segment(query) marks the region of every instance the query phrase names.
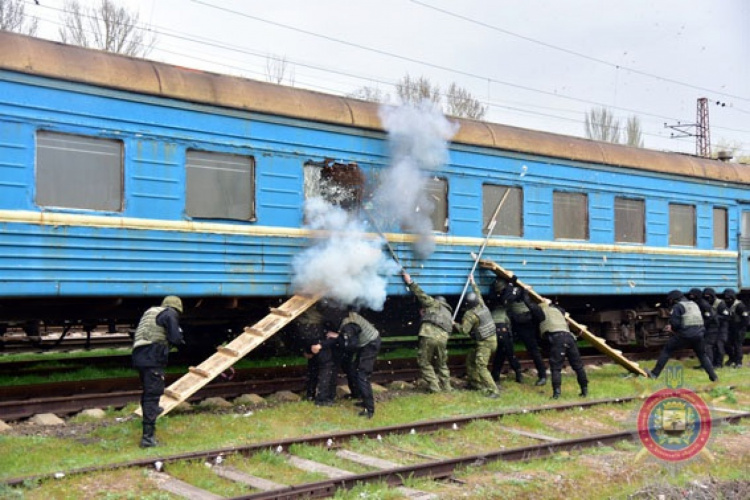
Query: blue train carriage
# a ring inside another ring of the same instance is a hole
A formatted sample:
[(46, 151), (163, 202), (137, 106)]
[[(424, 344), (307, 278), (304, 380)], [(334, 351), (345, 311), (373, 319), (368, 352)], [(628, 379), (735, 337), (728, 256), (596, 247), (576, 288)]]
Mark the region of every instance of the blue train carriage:
[[(311, 234), (302, 227), (304, 198), (320, 192), (318, 181), (327, 167), (336, 172), (357, 167), (370, 180), (388, 165), (387, 140), (373, 103), (198, 71), (0, 32), (0, 262), (5, 273), (0, 285), (0, 322), (7, 325), (29, 320), (134, 321), (145, 307), (169, 292), (185, 297), (192, 325), (211, 324), (218, 318), (239, 328), (290, 293), (291, 259), (306, 247)], [(412, 236), (393, 232), (388, 235), (402, 261), (428, 292), (459, 296), (471, 263), (469, 256), (484, 240), (489, 220), (506, 189), (510, 191), (484, 255), (517, 273), (540, 293), (574, 305), (618, 303), (618, 313), (598, 313), (602, 326), (620, 336), (653, 328), (621, 323), (635, 314), (655, 314), (654, 300), (673, 288), (706, 287), (742, 289), (750, 284), (747, 249), (750, 175), (738, 165), (603, 143), (487, 123), (457, 119), (460, 128), (451, 145), (448, 165), (431, 177), (429, 188), (436, 206), (432, 218), (437, 247), (430, 259), (418, 260), (412, 252)], [(397, 276), (389, 283), (386, 309), (402, 305), (406, 292)]]

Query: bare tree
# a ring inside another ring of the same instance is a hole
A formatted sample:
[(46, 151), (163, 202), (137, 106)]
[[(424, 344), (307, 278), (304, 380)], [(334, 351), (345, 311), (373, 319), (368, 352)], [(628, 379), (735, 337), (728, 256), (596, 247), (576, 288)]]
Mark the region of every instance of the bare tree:
[(286, 77), (289, 86), (294, 86), (294, 71), (293, 67), (289, 66), (285, 56), (269, 55), (266, 58), (266, 75), (267, 81), (277, 84), (282, 84)]
[(620, 123), (608, 109), (602, 108), (593, 109), (588, 112), (585, 118), (585, 130), (587, 138), (600, 141), (616, 143), (620, 143)]
[(441, 101), (440, 86), (431, 83), (429, 79), (423, 76), (416, 79), (412, 78), (408, 73), (396, 83), (396, 92), (402, 103), (416, 104), (426, 99), (440, 105)]
[(38, 27), (38, 19), (26, 16), (24, 0), (0, 0), (0, 30), (5, 30), (32, 36), (36, 34)]
[(642, 148), (644, 144), (642, 136), (642, 131), (639, 118), (633, 114), (627, 121), (627, 125), (625, 131), (625, 144), (636, 147)]
[(62, 20), (63, 26), (59, 30), (59, 34), (63, 43), (69, 43), (85, 47), (101, 49), (106, 51), (138, 57), (143, 57), (150, 53), (155, 43), (155, 35), (139, 24), (139, 15), (119, 6), (112, 0), (101, 0), (99, 5), (90, 8), (82, 7), (77, 0), (68, 0), (65, 4), (65, 13)]
[(450, 84), (446, 97), (447, 114), (453, 116), (480, 120), (486, 115), (487, 107), (478, 100), (467, 90), (459, 86), (455, 83)]
[(390, 100), (390, 95), (381, 90), (380, 88), (368, 86), (364, 86), (347, 95), (349, 97), (362, 100), (380, 103), (388, 103)]

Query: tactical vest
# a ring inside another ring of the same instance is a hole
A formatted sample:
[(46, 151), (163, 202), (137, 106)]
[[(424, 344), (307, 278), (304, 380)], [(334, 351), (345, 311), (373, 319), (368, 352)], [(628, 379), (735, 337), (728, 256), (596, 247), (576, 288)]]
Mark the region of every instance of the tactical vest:
[(738, 314), (736, 310), (739, 306), (741, 304), (739, 300), (735, 299), (734, 303), (729, 308), (729, 310), (731, 314), (731, 319), (732, 323), (734, 323), (738, 324), (742, 322), (742, 315)]
[(422, 319), (423, 322), (427, 322), (435, 325), (450, 334), (453, 326), (453, 321), (451, 312), (444, 306), (441, 303), (440, 305), (426, 309)]
[(701, 312), (699, 306), (695, 303), (691, 301), (682, 301), (678, 302), (685, 308), (685, 312), (682, 316), (682, 327), (684, 328), (698, 326), (703, 326), (704, 324)]
[(509, 318), (505, 307), (495, 307), (491, 312), (493, 320), (495, 324), (508, 324)]
[(155, 343), (167, 344), (166, 329), (156, 324), (156, 317), (167, 308), (163, 307), (152, 307), (146, 311), (140, 321), (135, 333), (133, 349), (143, 346)]
[(722, 301), (718, 298), (715, 298), (711, 306), (714, 312), (714, 313), (718, 315), (718, 309)]
[(565, 332), (569, 331), (568, 325), (564, 315), (560, 310), (555, 307), (546, 306), (542, 308), (546, 318), (540, 323), (539, 327), (541, 335), (557, 332)]
[(324, 317), (315, 305), (309, 308), (297, 318), (297, 321), (309, 325), (322, 325), (324, 322)]
[(531, 321), (531, 314), (529, 309), (527, 305), (522, 301), (512, 301), (509, 308), (510, 312), (511, 319), (520, 323), (526, 323)]
[(372, 324), (356, 312), (350, 312), (348, 316), (344, 320), (341, 325), (342, 329), (347, 324), (353, 323), (359, 326), (361, 330), (359, 335), (357, 347), (363, 347), (379, 337), (379, 332)]
[(496, 331), (495, 324), (489, 309), (484, 305), (480, 304), (471, 310), (479, 318), (479, 325), (474, 327), (471, 333), (472, 337), (478, 340), (485, 340), (495, 335)]

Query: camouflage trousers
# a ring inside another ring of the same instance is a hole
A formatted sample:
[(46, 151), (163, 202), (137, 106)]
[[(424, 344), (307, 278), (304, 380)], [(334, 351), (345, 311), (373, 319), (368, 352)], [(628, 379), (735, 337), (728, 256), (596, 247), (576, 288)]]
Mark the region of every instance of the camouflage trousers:
[(466, 359), (466, 367), (469, 384), (471, 388), (491, 393), (499, 393), (496, 383), (493, 380), (490, 372), (488, 366), (497, 348), (497, 337), (493, 334), (490, 338), (483, 340), (477, 340), (475, 345), (468, 353)]
[(426, 384), (430, 392), (451, 391), (450, 374), (447, 364), (447, 343), (448, 335), (435, 338), (423, 336), (419, 336), (418, 355), (418, 364), (420, 371), (421, 378)]

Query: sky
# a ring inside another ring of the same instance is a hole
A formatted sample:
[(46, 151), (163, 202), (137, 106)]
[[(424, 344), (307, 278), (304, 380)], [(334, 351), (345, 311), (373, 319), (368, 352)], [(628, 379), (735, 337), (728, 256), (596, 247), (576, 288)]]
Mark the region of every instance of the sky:
[[(286, 60), (286, 85), (345, 96), (366, 85), (395, 97), (394, 84), (406, 74), (425, 77), (445, 90), (454, 81), (487, 106), (486, 121), (536, 130), (584, 137), (584, 115), (593, 108), (606, 107), (624, 123), (631, 115), (640, 118), (645, 148), (695, 154), (695, 137), (670, 137), (676, 132), (664, 125), (695, 124), (697, 98), (708, 98), (712, 150), (736, 147), (739, 155), (750, 156), (750, 3), (745, 0), (515, 0), (118, 0), (120, 4), (136, 12), (155, 34), (156, 42), (148, 58), (172, 64), (262, 80), (268, 79), (268, 62), (278, 58)], [(39, 36), (56, 39), (65, 0), (27, 0), (26, 14), (40, 18)], [(101, 0), (80, 0), (83, 5), (97, 4)]]

